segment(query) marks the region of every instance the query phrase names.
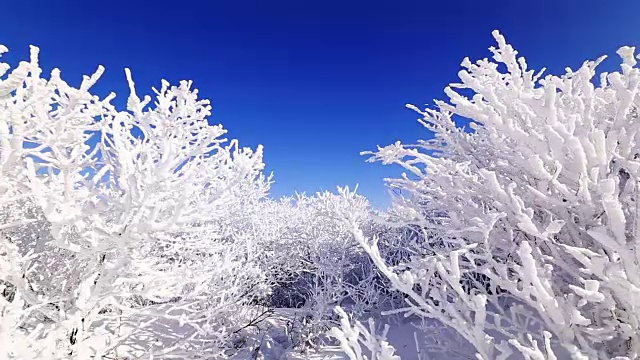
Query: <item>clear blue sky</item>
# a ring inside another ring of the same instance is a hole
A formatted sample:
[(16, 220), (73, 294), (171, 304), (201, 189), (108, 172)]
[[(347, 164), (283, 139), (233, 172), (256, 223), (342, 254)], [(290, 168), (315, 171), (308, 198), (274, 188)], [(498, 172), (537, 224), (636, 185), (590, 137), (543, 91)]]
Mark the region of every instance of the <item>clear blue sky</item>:
[(12, 49), (11, 59), (27, 56), (29, 43), (41, 47), (44, 68), (59, 67), (69, 82), (78, 84), (81, 74), (91, 73), (100, 63), (108, 70), (97, 88), (99, 92), (117, 91), (123, 101), (127, 94), (123, 68), (131, 67), (141, 94), (164, 78), (174, 83), (182, 79), (192, 79), (203, 96), (213, 100), (213, 123), (223, 123), (230, 131), (229, 136), (248, 146), (264, 145), (267, 168), (275, 173), (274, 197), (298, 191), (312, 192), (359, 183), (361, 192), (377, 204), (386, 203), (382, 178), (398, 175), (400, 168), (365, 163), (359, 152), (397, 141), (411, 142), (428, 135), (415, 120), (417, 115), (403, 107), (406, 102), (422, 105), (443, 96), (442, 87), (454, 80), (462, 57), (487, 57), (493, 28), (501, 30), (534, 68), (545, 66), (557, 74), (566, 66), (577, 67), (582, 61), (605, 53), (613, 56), (620, 45), (640, 45), (640, 31), (637, 24), (640, 2), (591, 0), (553, 1), (454, 1), (348, 1), (263, 0), (193, 1), (23, 1), (5, 1), (1, 7), (0, 42)]

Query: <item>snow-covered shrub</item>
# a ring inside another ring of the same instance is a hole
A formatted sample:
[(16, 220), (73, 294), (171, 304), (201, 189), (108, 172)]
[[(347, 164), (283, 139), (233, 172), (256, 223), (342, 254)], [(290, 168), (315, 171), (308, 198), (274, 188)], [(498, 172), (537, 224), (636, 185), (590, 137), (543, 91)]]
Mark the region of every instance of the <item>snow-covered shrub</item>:
[(267, 281), (252, 253), (251, 239), (227, 237), (241, 224), (234, 217), (246, 210), (249, 214), (268, 189), (269, 181), (262, 173), (262, 149), (240, 148), (235, 140), (230, 142), (223, 138), (226, 131), (219, 125), (209, 126), (210, 102), (198, 98), (189, 81), (174, 87), (163, 81), (152, 106), (150, 97), (138, 98), (129, 71), (127, 75), (131, 91), (125, 112), (117, 110), (111, 103), (114, 93), (103, 100), (89, 92), (104, 70), (101, 66), (94, 75), (85, 77), (77, 89), (65, 83), (55, 68), (48, 79), (42, 78), (37, 48), (31, 47), (31, 59), (9, 72), (11, 66), (0, 63), (0, 268), (0, 282), (4, 296), (0, 298), (0, 352), (3, 358), (99, 358), (106, 355), (129, 356), (151, 353), (156, 357), (223, 356), (233, 327), (241, 327), (247, 305), (268, 294)]
[(386, 285), (368, 256), (360, 247), (342, 219), (347, 212), (354, 216), (354, 221), (364, 228), (371, 229), (371, 210), (367, 199), (346, 188), (338, 188), (338, 193), (323, 192), (310, 196), (299, 194), (293, 198), (284, 198), (277, 201), (262, 202), (262, 213), (251, 222), (255, 233), (259, 235), (257, 242), (265, 261), (261, 262), (266, 274), (276, 284), (267, 305), (279, 308), (297, 308), (296, 315), (291, 324), (292, 331), (299, 335), (296, 343), (302, 347), (311, 346), (324, 335), (325, 331), (336, 322), (333, 310), (336, 305), (342, 305), (358, 318), (382, 306), (387, 306), (389, 294), (385, 295)]
[(375, 285), (375, 278), (377, 273), (374, 267), (366, 268), (370, 263), (366, 255), (360, 248), (348, 228), (340, 219), (340, 215), (346, 211), (353, 215), (356, 222), (365, 226), (369, 219), (370, 206), (365, 198), (346, 188), (338, 188), (338, 195), (328, 192), (318, 193), (313, 197), (299, 200), (297, 207), (306, 209), (311, 222), (304, 232), (306, 246), (303, 247), (303, 260), (306, 264), (302, 278), (307, 282), (305, 287), (310, 308), (313, 312), (314, 319), (318, 320), (333, 311), (335, 305), (347, 306), (353, 304), (358, 305), (371, 298), (362, 292)]
[[(473, 63), (465, 58), (459, 82), (444, 89), (450, 101), (437, 101), (435, 109), (416, 110), (423, 116), (421, 123), (436, 136), (411, 146), (398, 143), (377, 149), (371, 160), (402, 165), (410, 173), (389, 181), (391, 187), (402, 189), (404, 196), (396, 206), (397, 222), (424, 229), (426, 240), (439, 242), (426, 253), (415, 253), (410, 260), (391, 267), (377, 249), (375, 238), (366, 236), (352, 220), (354, 234), (393, 286), (407, 295), (406, 312), (437, 320), (455, 330), (476, 348), (478, 359), (504, 359), (515, 351), (530, 360), (569, 356), (574, 359), (601, 358), (634, 359), (640, 355), (640, 249), (638, 198), (640, 170), (640, 131), (639, 104), (640, 69), (636, 67), (634, 48), (624, 47), (617, 52), (622, 59), (621, 71), (600, 74), (599, 82), (593, 81), (600, 60), (586, 62), (576, 71), (569, 69), (561, 77), (535, 73), (498, 32), (493, 32), (499, 46), (491, 49), (495, 63), (487, 59)], [(464, 129), (455, 122), (462, 119), (470, 120), (470, 129)]]

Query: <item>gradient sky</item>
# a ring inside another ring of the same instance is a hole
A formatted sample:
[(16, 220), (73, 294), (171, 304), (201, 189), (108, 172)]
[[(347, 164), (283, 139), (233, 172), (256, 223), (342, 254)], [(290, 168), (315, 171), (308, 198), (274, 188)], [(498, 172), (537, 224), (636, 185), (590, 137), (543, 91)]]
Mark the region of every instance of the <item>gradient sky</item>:
[[(78, 85), (82, 74), (92, 73), (99, 63), (108, 69), (95, 91), (99, 94), (115, 90), (123, 102), (128, 95), (123, 68), (131, 67), (140, 94), (146, 94), (164, 78), (173, 83), (191, 78), (203, 97), (213, 100), (212, 123), (221, 123), (245, 146), (264, 145), (267, 168), (275, 174), (274, 197), (301, 191), (310, 192), (360, 183), (360, 192), (377, 204), (386, 204), (386, 193), (382, 178), (400, 175), (401, 168), (366, 163), (359, 152), (401, 140), (409, 143), (429, 135), (416, 121), (417, 115), (404, 107), (404, 103), (426, 104), (443, 97), (442, 87), (455, 80), (460, 62), (466, 55), (474, 59), (489, 57), (488, 47), (494, 45), (490, 32), (498, 28), (535, 69), (545, 66), (553, 73), (559, 73), (567, 66), (575, 68), (584, 61), (606, 53), (615, 58), (615, 50), (622, 45), (640, 45), (637, 17), (640, 12), (640, 1), (564, 0), (546, 1), (414, 1), (334, 1), (278, 1), (135, 1), (4, 1), (0, 10), (0, 42), (10, 48), (9, 60), (26, 59), (29, 44), (40, 46), (43, 69), (60, 68), (66, 81)], [(606, 66), (613, 69), (617, 62), (611, 59)]]

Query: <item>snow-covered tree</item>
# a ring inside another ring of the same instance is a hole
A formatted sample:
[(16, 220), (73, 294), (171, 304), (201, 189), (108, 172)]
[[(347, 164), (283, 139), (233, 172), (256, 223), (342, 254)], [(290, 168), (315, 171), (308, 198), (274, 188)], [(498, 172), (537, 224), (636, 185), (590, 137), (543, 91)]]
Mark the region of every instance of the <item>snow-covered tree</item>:
[[(262, 147), (252, 151), (222, 137), (227, 132), (219, 125), (209, 125), (210, 105), (185, 81), (174, 87), (163, 81), (152, 106), (150, 97), (138, 98), (130, 72), (126, 72), (131, 92), (126, 111), (119, 111), (111, 103), (114, 93), (102, 99), (88, 92), (105, 70), (101, 67), (91, 76), (85, 76), (78, 89), (67, 84), (55, 68), (46, 80), (38, 63), (38, 48), (31, 47), (31, 58), (10, 71), (9, 64), (0, 64), (0, 236), (0, 283), (4, 296), (0, 297), (0, 353), (2, 358), (95, 358), (115, 354), (191, 357), (203, 352), (212, 357), (225, 349), (229, 327), (237, 326), (246, 304), (266, 294), (264, 275), (249, 253), (248, 239), (228, 238), (238, 224), (234, 216), (252, 208), (268, 191), (269, 179), (262, 174)], [(8, 50), (0, 46), (0, 54)]]
[[(640, 357), (640, 215), (639, 210), (640, 150), (640, 73), (632, 47), (624, 47), (617, 51), (622, 60), (621, 71), (596, 75), (596, 68), (605, 58), (586, 62), (577, 70), (567, 69), (563, 76), (542, 76), (542, 72), (534, 72), (498, 32), (493, 32), (499, 46), (490, 49), (494, 60), (463, 61), (458, 82), (444, 89), (450, 101), (436, 101), (435, 108), (420, 109), (421, 122), (435, 137), (414, 145), (392, 144), (372, 153), (371, 161), (400, 164), (408, 171), (401, 178), (389, 180), (390, 187), (402, 189), (403, 198), (398, 201), (393, 212), (398, 222), (423, 231), (422, 243), (414, 243), (416, 250), (410, 260), (392, 267), (377, 249), (375, 238), (367, 238), (354, 223), (353, 232), (380, 269), (407, 298), (406, 312), (437, 320), (459, 332), (476, 349), (478, 359), (503, 359), (516, 352), (528, 359), (552, 359), (569, 356), (574, 359), (600, 358), (634, 359)], [(457, 120), (470, 119), (470, 129), (461, 128)]]

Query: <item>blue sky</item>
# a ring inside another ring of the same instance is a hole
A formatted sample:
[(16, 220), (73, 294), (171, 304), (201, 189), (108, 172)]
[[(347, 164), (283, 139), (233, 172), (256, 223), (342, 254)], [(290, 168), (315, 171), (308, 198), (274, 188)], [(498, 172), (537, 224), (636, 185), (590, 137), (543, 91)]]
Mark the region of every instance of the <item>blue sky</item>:
[(400, 174), (400, 168), (366, 163), (359, 152), (401, 140), (409, 143), (429, 135), (416, 121), (416, 114), (404, 107), (404, 103), (426, 104), (443, 97), (442, 88), (455, 79), (461, 61), (466, 55), (476, 59), (490, 56), (486, 49), (494, 43), (490, 31), (498, 28), (534, 68), (547, 67), (556, 74), (566, 66), (577, 67), (583, 60), (605, 54), (613, 55), (620, 45), (640, 45), (640, 32), (637, 27), (638, 1), (557, 0), (553, 1), (402, 1), (292, 1), (133, 1), (23, 1), (4, 2), (0, 24), (0, 42), (12, 50), (9, 60), (27, 57), (29, 43), (40, 47), (43, 68), (60, 67), (66, 80), (75, 83), (102, 63), (108, 70), (96, 89), (100, 92), (116, 91), (122, 101), (128, 96), (123, 68), (131, 67), (140, 93), (146, 93), (164, 78), (175, 84), (182, 79), (192, 79), (203, 96), (213, 100), (213, 123), (221, 123), (246, 146), (264, 145), (267, 168), (275, 173), (274, 197), (303, 190), (309, 193), (342, 185), (360, 184), (360, 192), (379, 205), (387, 203), (382, 178)]

